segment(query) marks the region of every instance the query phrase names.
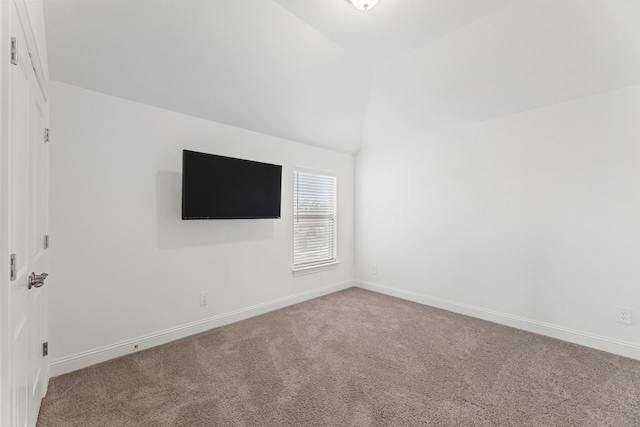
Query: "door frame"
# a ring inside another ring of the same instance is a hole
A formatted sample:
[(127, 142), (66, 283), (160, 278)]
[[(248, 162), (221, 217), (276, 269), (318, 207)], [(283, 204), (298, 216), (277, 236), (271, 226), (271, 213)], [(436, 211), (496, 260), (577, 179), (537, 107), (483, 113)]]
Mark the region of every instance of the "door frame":
[(0, 1), (0, 237), (0, 277), (0, 425), (10, 425), (10, 416), (11, 412), (9, 406), (10, 398), (9, 377), (10, 331), (9, 304), (9, 276), (10, 272), (9, 259), (9, 242), (7, 237), (9, 229), (8, 206), (8, 95), (8, 74), (10, 63), (10, 33), (9, 24), (10, 6), (9, 2)]

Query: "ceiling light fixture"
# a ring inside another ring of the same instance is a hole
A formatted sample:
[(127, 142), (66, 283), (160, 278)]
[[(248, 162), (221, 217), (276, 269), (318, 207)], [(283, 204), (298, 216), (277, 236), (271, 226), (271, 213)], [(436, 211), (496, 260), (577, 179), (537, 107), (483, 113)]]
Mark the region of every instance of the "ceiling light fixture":
[(365, 11), (370, 9), (374, 7), (378, 2), (378, 0), (349, 0), (357, 9)]

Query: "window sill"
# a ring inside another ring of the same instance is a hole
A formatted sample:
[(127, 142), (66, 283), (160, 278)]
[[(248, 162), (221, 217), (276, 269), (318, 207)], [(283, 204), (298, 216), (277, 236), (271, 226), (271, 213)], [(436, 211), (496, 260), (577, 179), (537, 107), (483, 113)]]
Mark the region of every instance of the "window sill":
[(339, 262), (337, 261), (328, 263), (309, 267), (293, 268), (292, 271), (293, 276), (297, 276), (315, 273), (333, 269), (337, 268)]

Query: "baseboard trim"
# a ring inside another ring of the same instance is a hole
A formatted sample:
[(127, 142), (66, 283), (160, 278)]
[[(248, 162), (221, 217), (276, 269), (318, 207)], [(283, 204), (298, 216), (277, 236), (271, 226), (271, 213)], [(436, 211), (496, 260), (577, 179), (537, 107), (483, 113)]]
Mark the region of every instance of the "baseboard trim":
[(493, 322), (550, 337), (619, 355), (640, 360), (640, 345), (584, 332), (547, 323), (495, 311), (453, 301), (405, 290), (368, 281), (356, 281), (356, 287), (414, 302)]
[(80, 353), (52, 361), (49, 366), (49, 373), (51, 377), (57, 376), (94, 365), (141, 350), (153, 347), (215, 328), (253, 317), (315, 298), (343, 290), (354, 286), (354, 281), (350, 280), (299, 293), (234, 311), (165, 330)]

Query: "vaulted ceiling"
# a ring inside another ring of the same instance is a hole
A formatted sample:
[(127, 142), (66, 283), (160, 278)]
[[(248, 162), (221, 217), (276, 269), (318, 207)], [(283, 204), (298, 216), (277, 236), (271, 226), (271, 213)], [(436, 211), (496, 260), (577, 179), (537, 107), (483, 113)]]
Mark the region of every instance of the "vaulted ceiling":
[(227, 124), (312, 145), (353, 153), (366, 143), (392, 143), (399, 138), (409, 138), (640, 83), (640, 1), (624, 0), (380, 0), (375, 8), (363, 13), (342, 0), (46, 0), (44, 4), (51, 79), (104, 93)]

